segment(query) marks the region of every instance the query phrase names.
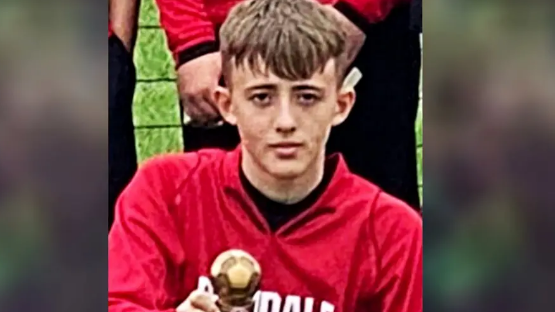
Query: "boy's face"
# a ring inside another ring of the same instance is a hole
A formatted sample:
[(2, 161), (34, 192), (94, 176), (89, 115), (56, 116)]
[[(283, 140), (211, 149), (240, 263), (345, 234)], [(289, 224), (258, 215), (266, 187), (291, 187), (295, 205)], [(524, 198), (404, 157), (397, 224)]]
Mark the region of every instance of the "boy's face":
[(223, 117), (230, 123), (237, 125), (241, 137), (243, 149), (258, 166), (276, 178), (287, 179), (298, 177), (313, 168), (318, 158), (324, 155), (325, 147), (332, 126), (340, 124), (346, 119), (354, 102), (355, 95), (352, 89), (338, 90), (335, 61), (330, 60), (322, 72), (316, 72), (310, 79), (295, 81), (286, 80), (278, 77), (270, 72), (266, 75), (255, 73), (246, 66), (232, 69), (229, 81), (230, 89), (219, 88), (215, 95)]

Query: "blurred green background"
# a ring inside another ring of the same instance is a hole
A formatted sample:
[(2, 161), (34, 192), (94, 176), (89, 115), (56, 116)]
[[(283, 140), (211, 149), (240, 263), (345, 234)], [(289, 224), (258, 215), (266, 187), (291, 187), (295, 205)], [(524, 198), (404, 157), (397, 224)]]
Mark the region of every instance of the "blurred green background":
[[(158, 13), (154, 0), (143, 0), (141, 5), (138, 40), (134, 58), (137, 69), (138, 80), (133, 107), (134, 111), (134, 118), (138, 157), (140, 162), (156, 154), (173, 151), (182, 151), (183, 143), (180, 125), (178, 98), (174, 81), (175, 74), (170, 53), (168, 49), (163, 31), (159, 26)], [(416, 127), (418, 159), (418, 171), (420, 190), (422, 190), (422, 109), (419, 109), (418, 120)]]

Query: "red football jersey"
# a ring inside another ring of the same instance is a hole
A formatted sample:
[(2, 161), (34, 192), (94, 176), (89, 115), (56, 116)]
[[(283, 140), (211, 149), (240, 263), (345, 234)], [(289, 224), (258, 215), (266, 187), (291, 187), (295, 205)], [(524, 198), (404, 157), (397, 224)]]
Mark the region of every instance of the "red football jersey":
[[(243, 0), (156, 0), (160, 13), (160, 22), (166, 34), (169, 47), (178, 65), (182, 64), (198, 55), (218, 50), (216, 43), (216, 30), (224, 21), (232, 7)], [(395, 6), (404, 3), (409, 3), (410, 0), (318, 0), (324, 4), (333, 4), (344, 14), (346, 10), (354, 12), (360, 18), (369, 23), (375, 23), (384, 19)], [(190, 49), (197, 51), (185, 51)]]
[(246, 193), (241, 184), (239, 174), (240, 151), (205, 150), (195, 153), (161, 156), (143, 165), (118, 201), (115, 220), (109, 236), (109, 282), (108, 303), (110, 312), (173, 311), (196, 288), (212, 290), (208, 278), (210, 266), (220, 252), (230, 249), (242, 249), (253, 255), (260, 263), (262, 270), (261, 290), (255, 296), (255, 312), (422, 312), (422, 220), (416, 212), (405, 204), (383, 192), (377, 187), (350, 172), (340, 155), (335, 172), (326, 190), (314, 205), (275, 232), (271, 232), (267, 223)]

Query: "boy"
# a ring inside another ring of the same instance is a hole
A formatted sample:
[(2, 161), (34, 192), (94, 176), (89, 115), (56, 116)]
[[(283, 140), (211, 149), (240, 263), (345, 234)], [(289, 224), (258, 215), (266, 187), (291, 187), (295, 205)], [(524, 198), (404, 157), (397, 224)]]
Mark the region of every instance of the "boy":
[(255, 311), (352, 312), (362, 311), (411, 312), (422, 311), (422, 224), (417, 212), (363, 179), (351, 173), (340, 155), (325, 157), (325, 145), (332, 127), (344, 121), (353, 107), (355, 96), (353, 88), (340, 88), (345, 69), (345, 35), (334, 16), (318, 3), (307, 0), (248, 0), (234, 8), (220, 30), (223, 71), (227, 88), (218, 87), (215, 96), (222, 118), (239, 128), (241, 143), (235, 151), (209, 150), (155, 158), (142, 167), (118, 201), (115, 223), (109, 236), (109, 312), (151, 311), (216, 311), (207, 277), (212, 262), (220, 252), (230, 249), (242, 249), (255, 257), (262, 267), (261, 291), (256, 296)]
[[(352, 171), (418, 210), (421, 206), (418, 189), (415, 125), (419, 104), (419, 84), (421, 57), (418, 32), (410, 30), (411, 0), (317, 0), (337, 15), (348, 30), (348, 50), (355, 53), (356, 58), (352, 64), (362, 71), (363, 77), (356, 89), (358, 102), (349, 118), (331, 132), (327, 147), (327, 153), (340, 152)], [(175, 61), (181, 112), (189, 117), (182, 128), (185, 151), (194, 151), (209, 147), (232, 149), (239, 144), (239, 136), (236, 128), (226, 123), (221, 124), (221, 117), (212, 96), (221, 76), (221, 58), (218, 51), (220, 38), (216, 35), (231, 8), (244, 0), (156, 0), (160, 14), (160, 22), (165, 32), (168, 45)], [(367, 39), (365, 45), (361, 37)]]

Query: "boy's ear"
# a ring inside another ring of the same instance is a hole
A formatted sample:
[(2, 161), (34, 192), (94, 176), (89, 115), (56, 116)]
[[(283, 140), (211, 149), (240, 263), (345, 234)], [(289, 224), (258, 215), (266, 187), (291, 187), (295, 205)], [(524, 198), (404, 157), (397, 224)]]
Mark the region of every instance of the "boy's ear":
[(229, 89), (218, 85), (214, 92), (214, 98), (217, 105), (220, 113), (224, 120), (228, 123), (232, 125), (236, 125), (236, 118), (233, 112), (233, 109), (231, 103), (231, 95)]
[(337, 126), (346, 120), (350, 113), (352, 109), (356, 99), (356, 95), (355, 91), (353, 87), (344, 87), (340, 89), (337, 99), (335, 114), (332, 123), (333, 126)]

